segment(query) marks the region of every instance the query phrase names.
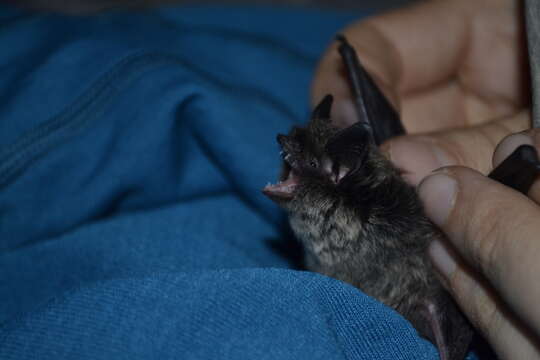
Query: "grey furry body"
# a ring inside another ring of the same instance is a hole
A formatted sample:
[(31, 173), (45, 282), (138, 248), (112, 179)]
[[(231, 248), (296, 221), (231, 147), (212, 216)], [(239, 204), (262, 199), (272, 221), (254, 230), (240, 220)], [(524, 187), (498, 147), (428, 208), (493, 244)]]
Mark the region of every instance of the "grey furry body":
[(266, 186), (263, 192), (283, 207), (288, 213), (291, 227), (305, 249), (305, 264), (308, 269), (348, 283), (399, 312), (413, 325), (420, 334), (438, 347), (443, 360), (462, 360), (465, 356), (473, 334), (472, 328), (439, 281), (428, 257), (427, 248), (432, 241), (443, 236), (439, 229), (428, 220), (414, 188), (405, 182), (400, 173), (373, 142), (371, 132), (360, 123), (341, 130), (333, 126), (328, 117), (332, 99), (329, 95), (315, 110), (312, 118), (305, 128), (295, 127), (286, 135), (277, 135), (283, 151), (284, 165), (280, 183)]
[(356, 184), (355, 190), (371, 194), (363, 198), (364, 206), (350, 199), (359, 198), (346, 192), (322, 193), (316, 184), (305, 183), (301, 187), (304, 192), (302, 203), (293, 205), (289, 210), (289, 218), (292, 229), (305, 248), (305, 264), (308, 269), (349, 283), (408, 317), (408, 310), (425, 305), (426, 297), (436, 296), (436, 292), (443, 291), (435, 275), (431, 263), (427, 257), (427, 247), (432, 240), (441, 235), (425, 216), (415, 190), (403, 181), (397, 170), (379, 154), (374, 154), (370, 160), (372, 166), (378, 170), (374, 175)]

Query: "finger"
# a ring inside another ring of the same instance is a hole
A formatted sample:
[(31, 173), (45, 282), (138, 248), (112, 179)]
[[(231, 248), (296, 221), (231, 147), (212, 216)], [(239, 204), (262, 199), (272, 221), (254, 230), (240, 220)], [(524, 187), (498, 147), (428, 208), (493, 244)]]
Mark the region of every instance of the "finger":
[[(496, 148), (493, 158), (493, 167), (496, 167), (521, 145), (534, 145), (538, 152), (540, 152), (540, 129), (533, 129), (524, 132), (507, 136)], [(537, 179), (533, 184), (529, 191), (528, 196), (540, 205), (540, 179)]]
[[(357, 52), (364, 67), (370, 72), (381, 89), (393, 104), (398, 108), (398, 96), (400, 84), (404, 75), (409, 69), (404, 67), (406, 63), (416, 69), (416, 61), (429, 64), (432, 69), (428, 71), (433, 83), (448, 77), (457, 67), (465, 41), (465, 36), (459, 34), (464, 32), (466, 28), (462, 16), (455, 16), (447, 17), (444, 10), (449, 7), (447, 2), (429, 2), (417, 3), (410, 7), (387, 13), (354, 24), (342, 31)], [(341, 112), (342, 107), (351, 109), (349, 94), (349, 86), (335, 43), (330, 46), (318, 67), (312, 88), (312, 95), (313, 103), (318, 102), (326, 93), (332, 93), (336, 99), (333, 116), (338, 122), (350, 114)], [(417, 31), (421, 26), (429, 28), (418, 37), (425, 45), (421, 56), (416, 55), (411, 59), (405, 62), (402, 57), (413, 53), (414, 44), (407, 39), (416, 37), (409, 31)], [(429, 21), (425, 24), (416, 23), (425, 19), (433, 19), (437, 17), (445, 19), (440, 26), (435, 26), (434, 21)], [(455, 33), (444, 47), (436, 46), (429, 46), (441, 41), (445, 42), (450, 39), (443, 39), (449, 33)], [(407, 43), (411, 49), (403, 54), (402, 44)], [(409, 34), (397, 31), (398, 28), (407, 28)], [(355, 118), (348, 118), (349, 123), (355, 122)]]
[(540, 333), (540, 309), (537, 305), (540, 300), (540, 286), (538, 286), (537, 275), (540, 271), (540, 208), (532, 201), (520, 193), (493, 181), (473, 170), (461, 167), (449, 167), (426, 178), (419, 186), (419, 194), (424, 202), (426, 213), (445, 233), (452, 244), (467, 263), (480, 272), (500, 295), (502, 300), (508, 304), (522, 320), (530, 325), (536, 333)]
[(516, 319), (514, 314), (508, 308), (498, 297), (490, 286), (482, 277), (470, 270), (447, 245), (439, 241), (435, 241), (430, 245), (429, 252), (430, 256), (443, 270), (447, 274), (446, 286), (449, 291), (467, 316), (475, 328), (479, 330), (494, 349), (501, 359), (529, 359), (538, 358), (540, 354), (536, 339), (531, 333), (529, 329)]
[(404, 177), (409, 183), (416, 185), (430, 172), (443, 166), (458, 165), (470, 167), (486, 174), (491, 170), (493, 154), (497, 144), (505, 137), (513, 133), (525, 130), (530, 126), (529, 111), (523, 111), (513, 116), (497, 120), (477, 126), (424, 135), (415, 135), (402, 137), (391, 140), (382, 146), (382, 149), (393, 163), (404, 172)]
[[(403, 9), (377, 16), (354, 24), (343, 31), (358, 53), (364, 65), (394, 104), (398, 104), (398, 99), (408, 93), (404, 103), (407, 109), (404, 120), (406, 126), (419, 122), (406, 114), (415, 113), (418, 106), (432, 110), (441, 109), (440, 103), (459, 102), (461, 106), (477, 112), (478, 105), (463, 102), (462, 85), (473, 93), (481, 93), (487, 99), (471, 99), (478, 104), (483, 103), (489, 99), (496, 104), (505, 104), (509, 98), (512, 102), (522, 94), (524, 52), (519, 50), (524, 47), (517, 39), (519, 31), (516, 2), (510, 0), (480, 1), (457, 0), (453, 1), (424, 1)], [(349, 97), (348, 83), (334, 43), (326, 53), (318, 67), (312, 89), (312, 99), (315, 104), (327, 93), (332, 93), (337, 100), (333, 115), (334, 120), (340, 118), (341, 100), (346, 104)], [(453, 77), (459, 78), (458, 82), (446, 84)], [(448, 109), (458, 109), (461, 107), (448, 107)], [(488, 52), (490, 61), (486, 61)]]
[[(353, 24), (343, 31), (357, 52), (365, 67), (373, 73), (382, 83), (393, 87), (402, 86), (403, 81), (411, 81), (402, 78), (406, 76), (415, 79), (414, 84), (434, 84), (447, 78), (457, 69), (466, 43), (467, 28), (464, 13), (467, 8), (465, 4), (457, 6), (449, 1), (423, 1), (406, 8), (390, 12)], [(319, 66), (317, 77), (325, 77), (314, 83), (314, 97), (318, 98), (328, 91), (326, 77), (330, 76), (331, 81), (340, 72), (341, 62), (333, 44)], [(345, 79), (341, 77), (339, 83), (330, 82), (331, 85), (340, 86), (346, 93), (347, 87)], [(454, 34), (450, 38), (447, 34)], [(444, 47), (439, 46), (444, 43)]]
[[(516, 83), (518, 73), (523, 71), (517, 66), (521, 61), (517, 38), (521, 28), (518, 14), (520, 10), (518, 2), (511, 0), (478, 0), (473, 2), (467, 0), (442, 1), (441, 0), (419, 2), (408, 8), (371, 19), (370, 25), (379, 31), (394, 48), (401, 62), (401, 70), (398, 84), (401, 93), (413, 92), (442, 82), (457, 73), (458, 68), (465, 83), (484, 84), (488, 88), (499, 88), (512, 95), (514, 89), (505, 89), (500, 83), (507, 85)], [(353, 27), (351, 36), (357, 35)]]

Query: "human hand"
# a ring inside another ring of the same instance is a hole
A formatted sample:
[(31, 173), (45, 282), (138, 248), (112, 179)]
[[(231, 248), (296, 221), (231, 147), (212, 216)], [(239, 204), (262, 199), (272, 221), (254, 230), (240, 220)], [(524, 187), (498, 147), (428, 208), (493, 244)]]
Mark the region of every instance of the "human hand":
[[(535, 182), (529, 193), (529, 198), (484, 176), (477, 172), (463, 167), (449, 167), (438, 171), (424, 179), (419, 187), (419, 193), (425, 205), (426, 213), (447, 235), (449, 243), (433, 242), (429, 249), (430, 255), (446, 286), (475, 327), (485, 336), (501, 359), (540, 359), (540, 285), (538, 278), (540, 267), (540, 181)], [(521, 144), (531, 144), (540, 150), (540, 131), (530, 131), (528, 136), (521, 134), (508, 137), (498, 146), (492, 164), (496, 166)]]
[[(415, 185), (433, 169), (448, 165), (464, 165), (486, 173), (491, 169), (491, 159), (495, 146), (508, 134), (529, 128), (529, 115), (526, 109), (528, 98), (527, 64), (524, 37), (519, 2), (514, 0), (431, 0), (418, 3), (412, 6), (355, 23), (342, 31), (356, 50), (362, 62), (389, 99), (399, 110), (408, 133), (431, 133), (427, 135), (408, 136), (391, 140), (382, 147), (395, 164), (405, 172), (405, 178)], [(333, 93), (335, 100), (332, 117), (338, 125), (349, 125), (357, 120), (350, 97), (349, 86), (334, 43), (322, 59), (313, 82), (312, 99), (315, 105), (326, 93)]]

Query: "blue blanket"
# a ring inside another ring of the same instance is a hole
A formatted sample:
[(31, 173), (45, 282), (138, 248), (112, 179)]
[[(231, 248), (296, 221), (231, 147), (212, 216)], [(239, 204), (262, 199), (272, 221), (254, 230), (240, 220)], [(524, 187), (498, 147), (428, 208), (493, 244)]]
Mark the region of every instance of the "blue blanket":
[(138, 13), (116, 13), (78, 18), (24, 13), (4, 6), (0, 8), (0, 241), (0, 359), (412, 359), (438, 359), (437, 353), (401, 316), (347, 284), (299, 269), (301, 251), (288, 230), (284, 214), (259, 191), (278, 174), (280, 161), (274, 135), (308, 119), (308, 86), (318, 57), (337, 30), (360, 15), (298, 10), (258, 8), (178, 7)]

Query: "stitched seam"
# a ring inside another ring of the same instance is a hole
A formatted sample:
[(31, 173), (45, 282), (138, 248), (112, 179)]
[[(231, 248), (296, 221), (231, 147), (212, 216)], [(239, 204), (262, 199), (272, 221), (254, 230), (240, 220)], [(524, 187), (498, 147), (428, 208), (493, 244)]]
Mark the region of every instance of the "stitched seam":
[[(61, 143), (68, 140), (75, 135), (89, 123), (89, 118), (96, 118), (96, 113), (112, 101), (113, 95), (125, 87), (134, 75), (139, 75), (144, 68), (172, 64), (182, 65), (192, 69), (197, 76), (215, 83), (219, 87), (233, 88), (240, 92), (257, 96), (261, 101), (270, 103), (286, 117), (292, 120), (297, 118), (288, 108), (281, 105), (274, 97), (259, 89), (234, 86), (217, 79), (198, 68), (193, 64), (183, 61), (173, 54), (153, 53), (144, 52), (133, 54), (125, 58), (97, 80), (92, 86), (61, 114), (31, 130), (22, 136), (10, 146), (0, 150), (0, 187), (5, 186), (12, 181), (28, 166), (48, 150)], [(119, 79), (121, 83), (112, 81)], [(98, 108), (92, 111), (87, 111), (93, 108)]]
[[(83, 129), (89, 117), (95, 117), (97, 112), (111, 101), (111, 97), (128, 83), (134, 75), (140, 73), (141, 69), (150, 65), (162, 65), (167, 61), (159, 61), (160, 55), (144, 53), (137, 53), (126, 57), (100, 78), (86, 91), (65, 110), (57, 116), (39, 125), (22, 136), (11, 145), (0, 150), (0, 186), (5, 185), (20, 173), (23, 169), (49, 149)], [(121, 80), (123, 84), (117, 84), (114, 80)]]

